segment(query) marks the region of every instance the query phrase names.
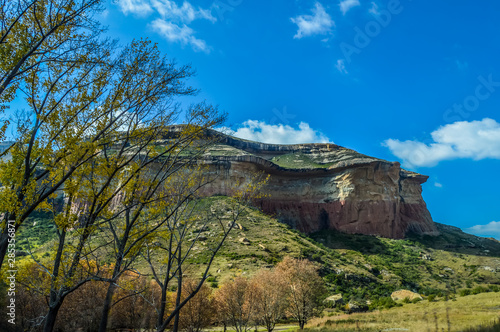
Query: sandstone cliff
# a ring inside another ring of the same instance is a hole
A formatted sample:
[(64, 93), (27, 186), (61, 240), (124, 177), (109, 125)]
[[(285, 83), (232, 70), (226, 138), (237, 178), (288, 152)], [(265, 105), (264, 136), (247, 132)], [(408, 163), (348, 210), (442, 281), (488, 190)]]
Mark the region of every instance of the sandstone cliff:
[[(243, 140), (221, 134), (218, 141), (204, 156), (205, 162), (211, 165), (213, 171), (219, 174), (215, 181), (203, 191), (205, 195), (219, 194), (227, 195), (233, 184), (246, 178), (251, 172), (262, 171), (271, 175), (265, 190), (270, 196), (255, 202), (264, 212), (275, 216), (281, 221), (305, 233), (309, 233), (325, 229), (335, 229), (346, 233), (376, 235), (392, 238), (402, 238), (410, 231), (419, 234), (438, 235), (439, 233), (421, 195), (422, 190), (421, 185), (429, 177), (402, 169), (398, 162), (391, 162), (367, 156), (334, 144), (309, 144), (287, 145), (265, 144)], [(218, 135), (212, 131), (210, 135)]]

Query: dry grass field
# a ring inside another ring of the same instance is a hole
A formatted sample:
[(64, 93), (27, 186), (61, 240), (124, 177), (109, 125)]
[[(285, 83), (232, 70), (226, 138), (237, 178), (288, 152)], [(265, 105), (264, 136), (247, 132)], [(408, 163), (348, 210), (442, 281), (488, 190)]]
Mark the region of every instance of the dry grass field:
[(500, 318), (500, 293), (484, 293), (480, 294), (456, 298), (456, 300), (429, 302), (425, 300), (414, 304), (410, 304), (385, 310), (366, 313), (356, 313), (351, 315), (331, 313), (321, 318), (316, 318), (310, 321), (307, 327), (312, 330), (333, 331), (409, 331), (413, 332), (456, 331), (462, 331), (482, 325), (488, 325)]

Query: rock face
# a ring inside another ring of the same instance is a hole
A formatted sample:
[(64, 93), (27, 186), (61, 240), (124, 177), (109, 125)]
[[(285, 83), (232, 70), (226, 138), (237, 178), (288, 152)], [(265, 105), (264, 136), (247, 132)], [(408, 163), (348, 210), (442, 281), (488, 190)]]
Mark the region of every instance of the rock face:
[(235, 183), (241, 183), (253, 173), (261, 171), (271, 175), (265, 190), (268, 197), (255, 202), (264, 212), (275, 216), (281, 221), (305, 233), (309, 233), (325, 229), (335, 229), (343, 232), (382, 236), (390, 238), (402, 238), (410, 231), (420, 234), (437, 235), (439, 234), (421, 195), (422, 190), (421, 185), (429, 177), (401, 169), (399, 162), (391, 162), (363, 155), (355, 151), (331, 144), (274, 145), (247, 141), (223, 135), (219, 142), (205, 154), (205, 160), (218, 175), (214, 182), (206, 188), (204, 194), (208, 195), (217, 194), (228, 195)]
[(415, 299), (419, 299), (422, 300), (422, 298), (420, 294), (407, 290), (400, 290), (393, 292), (391, 295), (392, 300), (396, 301), (400, 300), (404, 300), (406, 298), (411, 301)]

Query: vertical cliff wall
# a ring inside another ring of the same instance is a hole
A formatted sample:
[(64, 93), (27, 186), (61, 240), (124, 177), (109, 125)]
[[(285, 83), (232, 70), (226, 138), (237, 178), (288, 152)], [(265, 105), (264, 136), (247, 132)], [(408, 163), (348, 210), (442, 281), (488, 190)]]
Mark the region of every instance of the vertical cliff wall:
[(204, 157), (215, 180), (204, 189), (203, 195), (223, 194), (229, 195), (235, 183), (242, 183), (254, 173), (262, 171), (271, 175), (265, 190), (268, 197), (255, 202), (263, 211), (303, 232), (309, 233), (324, 229), (335, 229), (343, 232), (376, 235), (392, 238), (403, 238), (409, 231), (421, 234), (438, 235), (438, 231), (422, 197), (422, 185), (429, 177), (401, 169), (400, 163), (387, 161), (363, 155), (355, 151), (331, 144), (272, 145), (242, 140), (223, 135), (220, 143), (212, 147)]

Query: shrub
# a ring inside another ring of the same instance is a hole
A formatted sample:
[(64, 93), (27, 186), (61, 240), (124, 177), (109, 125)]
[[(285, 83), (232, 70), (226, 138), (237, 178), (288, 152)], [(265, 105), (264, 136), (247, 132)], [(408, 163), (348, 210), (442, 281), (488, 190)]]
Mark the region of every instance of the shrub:
[(393, 301), (391, 297), (380, 297), (372, 302), (369, 307), (370, 311), (371, 310), (378, 308), (383, 308), (388, 309), (394, 307), (398, 305), (397, 303)]
[(429, 295), (427, 299), (428, 299), (429, 302), (431, 302), (435, 300), (436, 296), (434, 294), (430, 294), (432, 295)]
[(472, 294), (478, 294), (483, 293), (488, 291), (489, 290), (481, 286), (479, 286), (475, 287), (472, 291)]
[(497, 285), (489, 285), (488, 287), (489, 291), (494, 292), (498, 292), (500, 291), (500, 287)]
[(459, 295), (462, 296), (466, 296), (471, 294), (471, 290), (469, 289), (463, 289), (459, 291)]

